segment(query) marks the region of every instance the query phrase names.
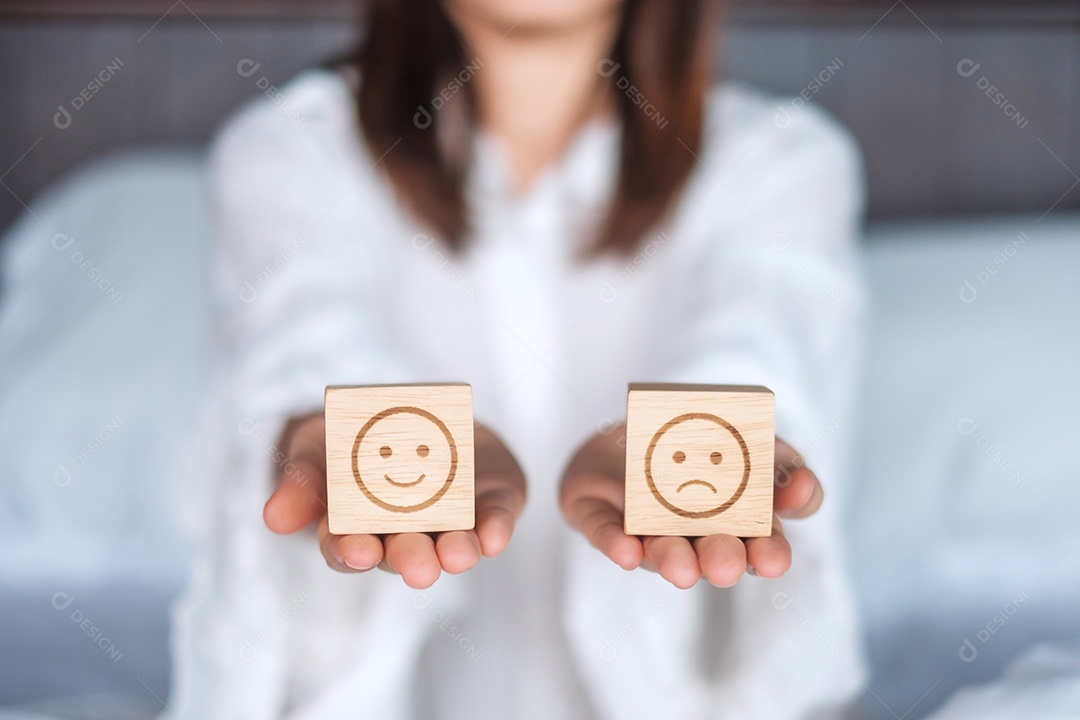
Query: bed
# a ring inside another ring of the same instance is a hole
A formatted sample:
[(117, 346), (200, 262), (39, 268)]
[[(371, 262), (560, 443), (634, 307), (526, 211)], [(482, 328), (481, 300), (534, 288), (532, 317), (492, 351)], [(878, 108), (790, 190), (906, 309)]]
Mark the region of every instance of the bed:
[[(858, 707), (861, 718), (987, 717), (1027, 698), (1021, 718), (1078, 706), (1080, 630), (1074, 615), (1080, 576), (1080, 479), (1072, 449), (1080, 430), (1074, 399), (1080, 396), (1080, 288), (1072, 275), (1080, 264), (1080, 197), (1071, 168), (1080, 168), (1080, 136), (1068, 119), (1080, 95), (1043, 95), (1060, 78), (1039, 69), (1078, 63), (1076, 19), (1067, 6), (1050, 4), (1021, 20), (1000, 8), (974, 23), (965, 3), (945, 3), (946, 13), (884, 5), (829, 3), (741, 5), (727, 45), (730, 72), (740, 78), (795, 94), (834, 57), (846, 68), (816, 96), (851, 125), (864, 145), (870, 175), (872, 220), (864, 246), (870, 301), (855, 458), (856, 489), (845, 510), (851, 557), (873, 673)], [(197, 18), (166, 15), (146, 39), (173, 58), (172, 120), (134, 104), (120, 131), (108, 120), (160, 70), (126, 59), (112, 99), (87, 108), (69, 130), (49, 129), (56, 99), (33, 99), (22, 80), (10, 91), (37, 120), (13, 119), (9, 165), (40, 134), (42, 139), (3, 177), (11, 222), (0, 241), (0, 459), (7, 470), (0, 491), (0, 717), (147, 718), (160, 711), (168, 695), (168, 606), (184, 581), (189, 555), (171, 512), (206, 380), (208, 308), (203, 304), (208, 230), (204, 140), (222, 115), (254, 92), (242, 77), (208, 74), (207, 66), (254, 55), (276, 81), (342, 43), (348, 7), (327, 3), (306, 14), (283, 2), (275, 16), (227, 2), (232, 15), (193, 3)], [(136, 42), (166, 8), (58, 3), (31, 8), (0, 2), (0, 55), (37, 43)], [(1037, 133), (1007, 126), (992, 103), (955, 70), (957, 61), (977, 55), (1004, 88), (1010, 76)], [(943, 133), (933, 147), (910, 148), (950, 110), (905, 124), (896, 122), (898, 95), (910, 106), (948, 98), (954, 124), (967, 117), (970, 138)], [(922, 59), (900, 72), (886, 59), (918, 56), (942, 35), (929, 90), (910, 85)], [(72, 51), (29, 79), (41, 82), (99, 61)], [(220, 58), (194, 58), (215, 32), (228, 41)], [(218, 89), (186, 97), (210, 77)], [(892, 83), (892, 98), (874, 90), (884, 78)], [(918, 183), (917, 169), (938, 168)]]

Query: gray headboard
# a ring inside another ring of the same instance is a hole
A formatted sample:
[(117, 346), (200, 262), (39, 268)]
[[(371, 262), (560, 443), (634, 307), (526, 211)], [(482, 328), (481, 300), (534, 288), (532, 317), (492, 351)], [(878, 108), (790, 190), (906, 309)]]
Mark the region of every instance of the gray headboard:
[[(725, 29), (717, 28), (724, 75), (785, 94), (811, 96), (851, 127), (864, 148), (870, 181), (872, 218), (1027, 210), (1041, 213), (1080, 205), (1080, 7), (1076, 2), (990, 3), (971, 0), (742, 0), (729, 9)], [(300, 69), (348, 47), (358, 15), (356, 0), (0, 0), (0, 128), (0, 227), (5, 226), (46, 183), (89, 156), (137, 144), (202, 144), (232, 110), (260, 92), (259, 78), (279, 85)], [(256, 74), (244, 77), (236, 69), (242, 59), (260, 64)]]

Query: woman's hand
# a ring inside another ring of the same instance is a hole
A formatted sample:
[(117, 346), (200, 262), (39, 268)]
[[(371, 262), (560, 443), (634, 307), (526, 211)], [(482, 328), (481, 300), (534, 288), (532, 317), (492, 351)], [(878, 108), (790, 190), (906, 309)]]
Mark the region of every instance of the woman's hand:
[(264, 521), (269, 529), (280, 534), (291, 534), (317, 523), (320, 548), (328, 566), (342, 572), (365, 572), (377, 567), (401, 575), (407, 585), (419, 589), (430, 587), (444, 571), (454, 575), (478, 565), (481, 556), (492, 557), (503, 551), (508, 544), (525, 499), (525, 480), (518, 463), (499, 438), (478, 423), (474, 429), (475, 461), (476, 524), (473, 530), (427, 534), (414, 532), (384, 535), (333, 535), (329, 533), (326, 500), (325, 422), (322, 412), (291, 420), (285, 427), (278, 445), (285, 454), (279, 485), (265, 504)]
[(695, 538), (653, 536), (639, 537), (624, 533), (625, 427), (621, 426), (607, 434), (593, 436), (572, 458), (564, 474), (560, 489), (560, 505), (567, 522), (585, 536), (589, 542), (622, 568), (629, 570), (641, 567), (654, 571), (679, 588), (690, 588), (702, 577), (718, 587), (730, 587), (737, 583), (744, 572), (773, 578), (782, 576), (791, 565), (791, 548), (784, 536), (780, 518), (804, 518), (816, 513), (823, 499), (823, 490), (816, 476), (804, 466), (797, 453), (779, 438), (775, 443), (775, 479), (772, 536), (745, 539), (724, 535)]

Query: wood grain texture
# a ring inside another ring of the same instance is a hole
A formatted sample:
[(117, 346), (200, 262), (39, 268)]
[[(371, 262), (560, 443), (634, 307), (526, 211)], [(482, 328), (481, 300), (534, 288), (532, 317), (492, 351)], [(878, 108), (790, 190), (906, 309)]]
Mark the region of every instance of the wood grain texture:
[(474, 464), (472, 390), (468, 384), (327, 387), (325, 395), (327, 480), (327, 498), (330, 533), (337, 534), (424, 532), (472, 529), (474, 525)]
[(774, 447), (774, 394), (765, 387), (754, 386), (630, 384), (628, 395), (627, 422), (625, 532), (634, 535), (704, 536), (714, 534), (726, 534), (740, 537), (758, 537), (771, 535)]

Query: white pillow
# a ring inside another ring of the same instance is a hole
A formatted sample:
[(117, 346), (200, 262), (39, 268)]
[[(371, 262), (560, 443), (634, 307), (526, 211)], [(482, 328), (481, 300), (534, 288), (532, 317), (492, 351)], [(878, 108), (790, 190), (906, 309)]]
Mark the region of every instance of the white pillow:
[(930, 692), (911, 715), (921, 717), (958, 685), (996, 677), (1009, 661), (1037, 640), (1080, 639), (1080, 625), (1075, 620), (1076, 587), (1080, 587), (1080, 465), (1077, 460), (1080, 336), (1080, 214), (1053, 213), (1045, 217), (907, 223), (879, 226), (869, 236), (867, 264), (871, 303), (857, 445), (856, 488), (850, 513), (852, 555), (861, 603), (866, 616), (875, 677), (867, 710), (872, 717), (902, 715), (925, 693)]
[(147, 152), (107, 157), (75, 172), (33, 203), (33, 211), (11, 228), (2, 242), (3, 292), (0, 301), (0, 461), (6, 479), (0, 486), (0, 536), (4, 536), (4, 552), (0, 554), (0, 583), (40, 580), (44, 577), (85, 578), (132, 572), (181, 577), (187, 568), (169, 507), (204, 382), (209, 323), (205, 261), (208, 248), (208, 208), (202, 156), (183, 152)]

